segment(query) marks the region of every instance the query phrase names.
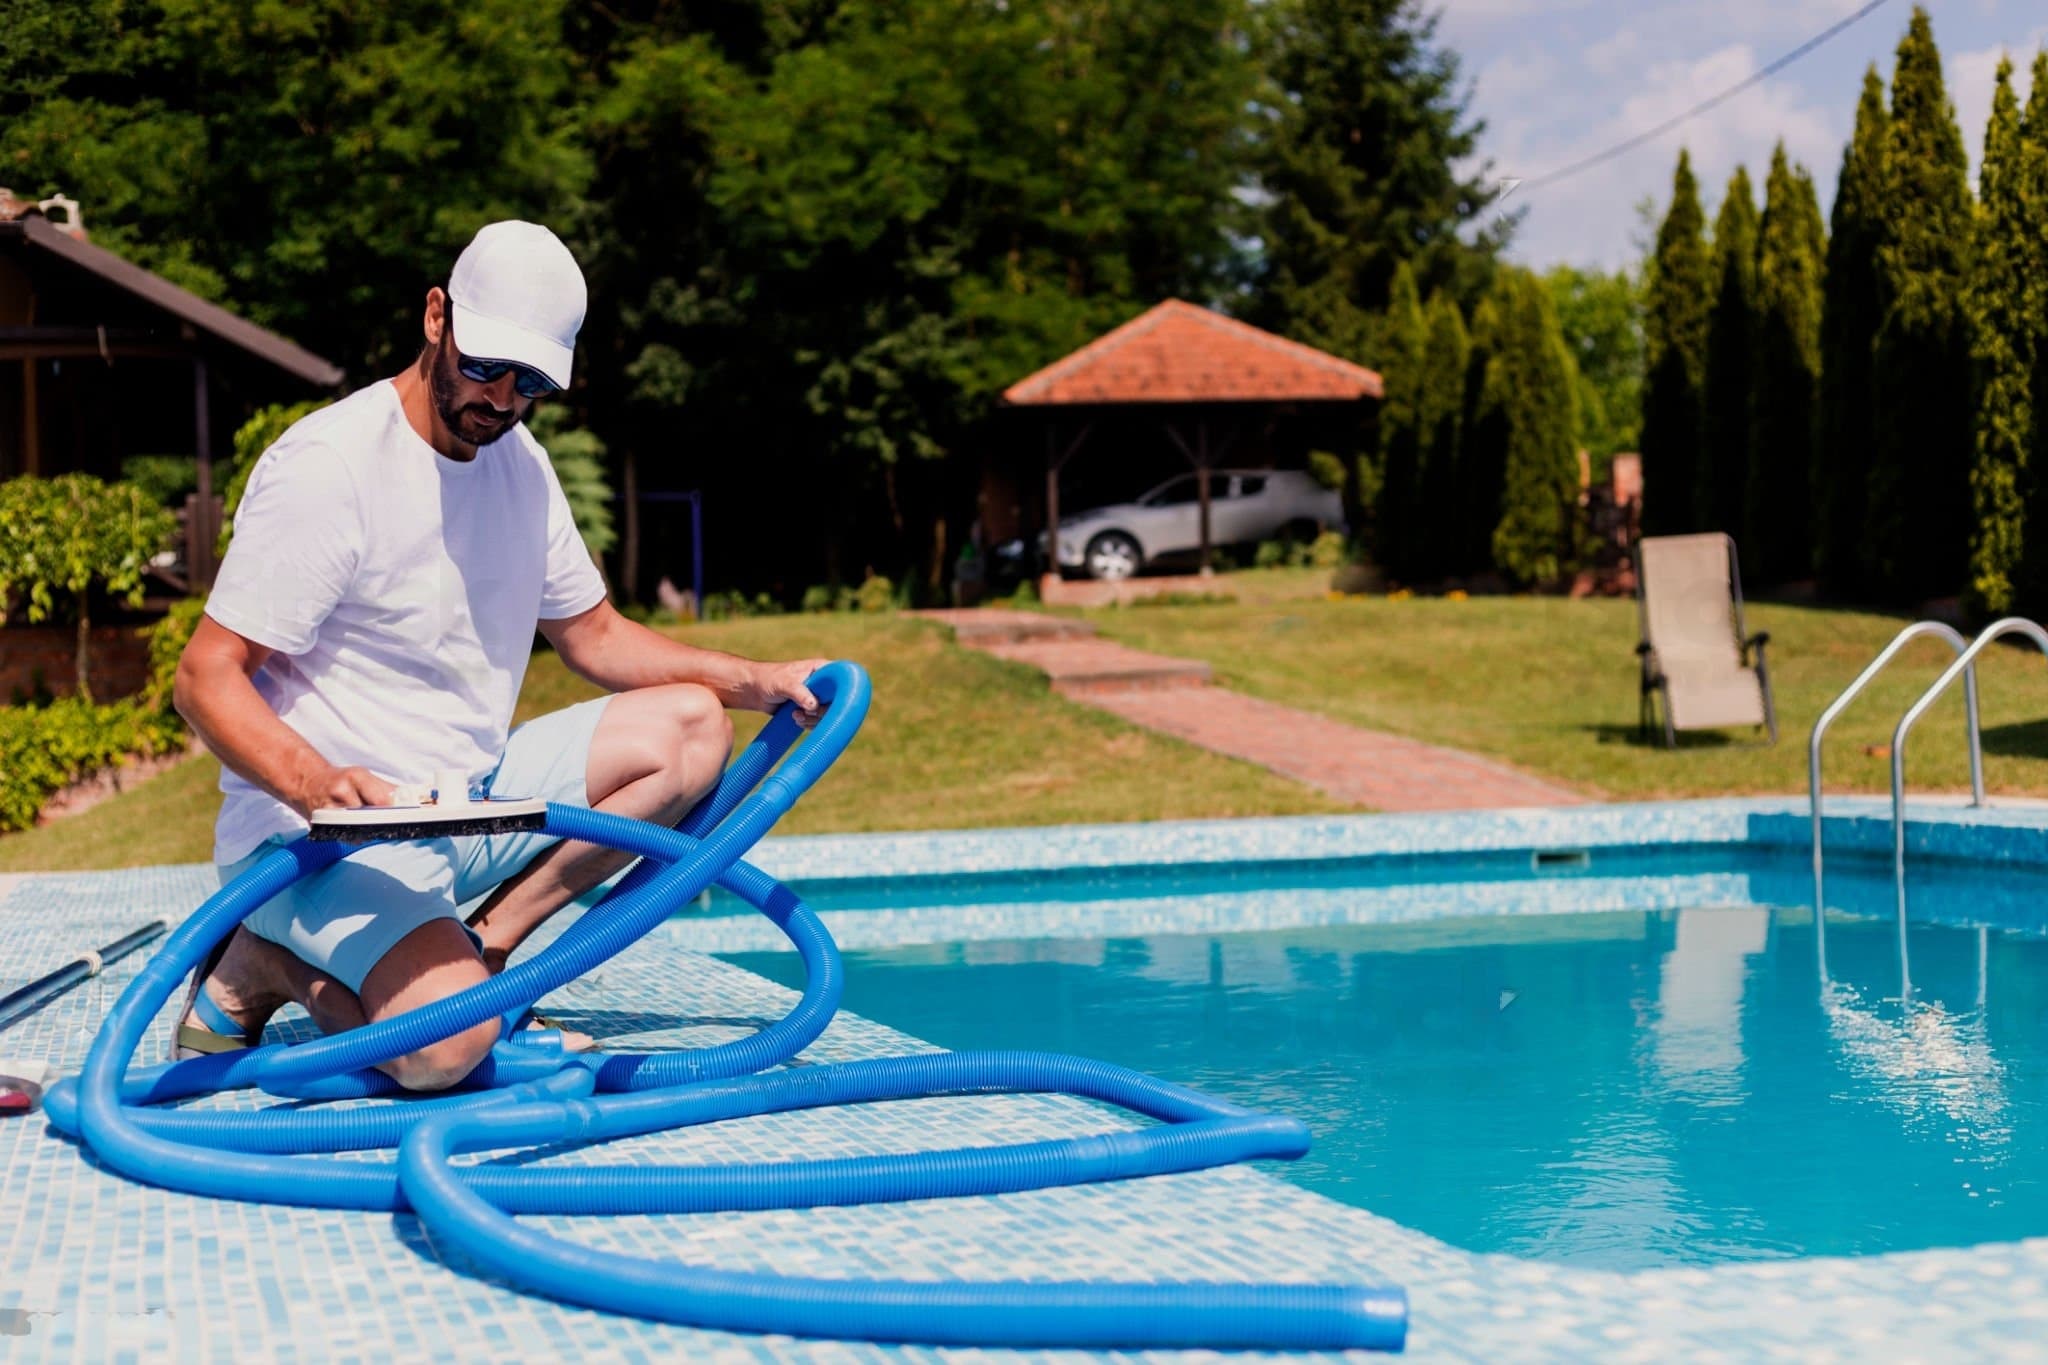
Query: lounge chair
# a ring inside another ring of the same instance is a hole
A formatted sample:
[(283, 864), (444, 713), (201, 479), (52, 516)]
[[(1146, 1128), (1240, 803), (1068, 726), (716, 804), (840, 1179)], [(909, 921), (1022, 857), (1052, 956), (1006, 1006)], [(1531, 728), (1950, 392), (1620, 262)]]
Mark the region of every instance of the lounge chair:
[(1658, 696), (1662, 697), (1662, 724), (1667, 747), (1676, 747), (1676, 731), (1763, 725), (1772, 744), (1778, 732), (1765, 655), (1768, 633), (1745, 634), (1736, 546), (1724, 533), (1648, 537), (1637, 542), (1638, 587), (1642, 640), (1636, 650), (1641, 662), (1638, 734), (1647, 739), (1654, 725)]

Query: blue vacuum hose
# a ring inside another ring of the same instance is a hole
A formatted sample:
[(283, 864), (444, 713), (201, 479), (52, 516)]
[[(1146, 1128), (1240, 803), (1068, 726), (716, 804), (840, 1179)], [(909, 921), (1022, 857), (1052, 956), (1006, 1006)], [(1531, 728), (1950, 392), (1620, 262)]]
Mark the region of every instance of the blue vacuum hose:
[[(873, 1282), (730, 1272), (585, 1248), (518, 1222), (516, 1214), (605, 1215), (800, 1208), (1004, 1193), (1194, 1170), (1251, 1159), (1300, 1157), (1310, 1145), (1305, 1127), (1102, 1062), (1034, 1052), (940, 1053), (773, 1071), (821, 1035), (839, 1006), (843, 969), (830, 935), (797, 895), (741, 858), (845, 750), (869, 708), (869, 680), (857, 666), (840, 661), (808, 681), (827, 710), (804, 744), (789, 707), (768, 724), (678, 830), (572, 807), (549, 805), (547, 832), (639, 854), (640, 864), (544, 950), (476, 987), (386, 1021), (299, 1046), (270, 1045), (130, 1072), (145, 1029), (213, 946), (279, 890), (345, 856), (351, 845), (302, 841), (271, 852), (187, 918), (120, 998), (94, 1041), (81, 1076), (57, 1084), (44, 1101), (52, 1126), (85, 1142), (106, 1165), (141, 1182), (229, 1200), (416, 1212), (439, 1245), (453, 1246), (484, 1272), (569, 1303), (706, 1328), (896, 1342), (998, 1346), (1402, 1349), (1408, 1308), (1400, 1288), (1352, 1285)], [(376, 1066), (534, 1001), (617, 955), (716, 881), (778, 924), (804, 960), (808, 984), (789, 1015), (747, 1038), (709, 1048), (649, 1054), (568, 1055), (543, 1043), (501, 1042), (459, 1088), (434, 1098), (313, 1110), (290, 1105), (254, 1112), (157, 1108), (173, 1100), (247, 1087), (298, 1099), (363, 1099), (401, 1093)], [(734, 1166), (567, 1168), (453, 1164), (457, 1153), (602, 1141), (763, 1114), (936, 1095), (1018, 1092), (1069, 1093), (1153, 1119), (1153, 1127), (1001, 1146)], [(321, 1155), (396, 1148), (396, 1163)]]

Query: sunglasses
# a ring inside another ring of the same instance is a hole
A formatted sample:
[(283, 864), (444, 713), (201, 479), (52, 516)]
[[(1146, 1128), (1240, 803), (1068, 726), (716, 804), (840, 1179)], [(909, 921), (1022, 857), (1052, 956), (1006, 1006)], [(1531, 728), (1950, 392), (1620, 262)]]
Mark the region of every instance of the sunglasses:
[(494, 382), (508, 372), (515, 373), (514, 389), (520, 397), (536, 399), (557, 391), (557, 386), (540, 372), (514, 362), (470, 357), (458, 353), (456, 362), (459, 373), (473, 381), (485, 384)]

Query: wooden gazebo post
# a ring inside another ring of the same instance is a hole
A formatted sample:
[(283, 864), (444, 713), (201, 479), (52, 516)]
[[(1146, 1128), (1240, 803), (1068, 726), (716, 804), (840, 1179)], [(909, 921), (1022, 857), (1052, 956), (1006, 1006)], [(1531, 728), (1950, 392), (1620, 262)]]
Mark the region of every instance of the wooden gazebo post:
[(1083, 422), (1070, 443), (1062, 450), (1058, 443), (1058, 426), (1056, 421), (1048, 421), (1046, 429), (1046, 486), (1048, 557), (1046, 572), (1059, 576), (1059, 498), (1058, 475), (1061, 468), (1081, 448), (1091, 429), (1093, 423)]

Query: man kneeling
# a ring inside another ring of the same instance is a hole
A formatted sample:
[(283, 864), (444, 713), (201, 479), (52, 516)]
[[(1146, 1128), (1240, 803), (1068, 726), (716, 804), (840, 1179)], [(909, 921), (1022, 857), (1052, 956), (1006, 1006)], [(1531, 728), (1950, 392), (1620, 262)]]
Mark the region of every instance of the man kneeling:
[[(772, 712), (788, 700), (813, 724), (820, 705), (803, 682), (824, 660), (760, 663), (685, 645), (624, 619), (609, 603), (545, 452), (522, 425), (537, 398), (566, 387), (586, 301), (584, 278), (566, 247), (543, 226), (507, 221), (486, 226), (458, 258), (447, 286), (426, 292), (422, 351), (414, 365), (294, 424), (258, 461), (247, 484), (228, 555), (176, 675), (175, 706), (224, 764), (214, 857), (226, 882), (275, 845), (299, 837), (318, 808), (389, 804), (398, 783), (458, 769), (495, 797), (538, 797), (673, 825), (717, 782), (732, 746), (728, 707)], [(175, 1038), (178, 1056), (253, 1046), (276, 1009), (296, 1001), (330, 1034), (400, 1014), (482, 983), (549, 916), (620, 869), (629, 854), (536, 833), (428, 839), (371, 845), (261, 905), (195, 974)], [(508, 730), (537, 628), (571, 670), (610, 693)], [(498, 1040), (496, 1020), (384, 1065), (404, 1087), (434, 1091), (459, 1082)]]

